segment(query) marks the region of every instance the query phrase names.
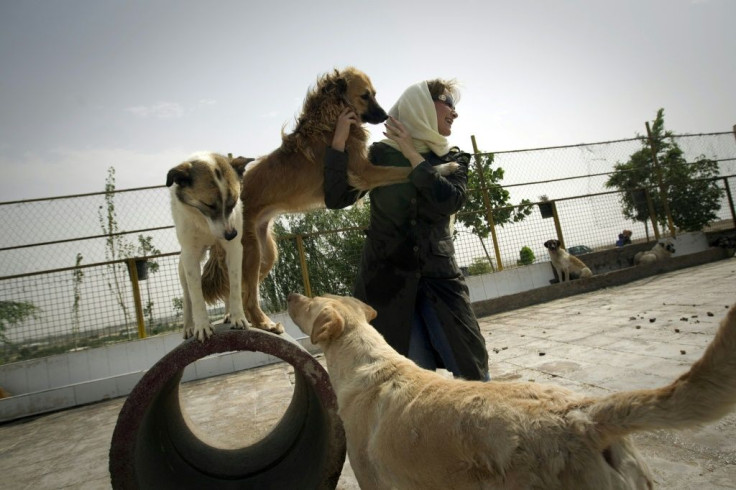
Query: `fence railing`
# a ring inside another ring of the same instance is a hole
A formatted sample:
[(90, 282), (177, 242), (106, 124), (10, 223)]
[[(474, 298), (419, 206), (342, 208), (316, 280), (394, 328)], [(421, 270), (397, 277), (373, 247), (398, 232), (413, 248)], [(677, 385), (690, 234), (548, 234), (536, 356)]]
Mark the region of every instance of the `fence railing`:
[[(0, 224), (6, 232), (0, 238), (0, 364), (163, 333), (181, 328), (182, 298), (177, 269), (179, 248), (171, 218), (168, 190), (164, 186), (43, 199), (0, 203)], [(504, 180), (496, 183), (508, 191), (512, 209), (527, 208), (528, 216), (521, 221), (493, 225), (481, 231), (464, 224), (463, 215), (474, 213), (493, 219), (503, 208), (462, 211), (455, 221), (456, 260), (467, 273), (491, 272), (530, 263), (549, 260), (542, 243), (557, 236), (568, 246), (582, 245), (595, 250), (612, 247), (623, 228), (632, 230), (634, 240), (654, 240), (672, 231), (651, 226), (659, 220), (633, 221), (624, 216), (621, 205), (625, 192), (608, 190), (604, 184), (617, 164), (641, 147), (641, 138), (629, 140), (495, 154), (493, 166), (505, 168)], [(360, 256), (367, 212), (355, 206), (353, 210), (314, 212), (322, 218), (307, 222), (303, 215), (286, 216), (279, 220), (279, 261), (261, 289), (262, 305), (267, 312), (282, 311), (286, 293), (294, 290), (313, 294), (350, 292)], [(689, 162), (702, 155), (718, 162), (721, 176), (712, 180), (723, 192), (714, 225), (732, 229), (736, 220), (732, 196), (736, 172), (736, 141), (733, 133), (676, 136)], [(552, 207), (551, 219), (542, 216), (540, 195), (546, 195)], [(214, 320), (222, 313), (222, 304), (209, 309)], [(356, 213), (353, 221), (339, 221), (347, 213)], [(642, 191), (648, 208), (653, 207), (647, 190)], [(483, 188), (473, 188), (468, 193), (483, 193)]]

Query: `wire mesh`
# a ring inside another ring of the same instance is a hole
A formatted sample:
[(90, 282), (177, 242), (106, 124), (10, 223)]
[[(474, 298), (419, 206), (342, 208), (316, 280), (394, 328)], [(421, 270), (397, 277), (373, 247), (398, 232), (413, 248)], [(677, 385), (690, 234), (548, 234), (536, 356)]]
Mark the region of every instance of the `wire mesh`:
[[(104, 345), (112, 342), (125, 341), (139, 338), (131, 279), (125, 262), (110, 262), (96, 265), (4, 278), (0, 283), (4, 308), (8, 303), (33, 305), (33, 309), (25, 320), (17, 324), (6, 324), (0, 349), (0, 361), (9, 362)], [(154, 335), (181, 328), (182, 311), (180, 286), (178, 276), (178, 255), (151, 257), (146, 263), (147, 279), (138, 281), (146, 336)], [(212, 317), (223, 316), (223, 305), (215, 305), (209, 310)]]
[[(138, 338), (138, 317), (142, 317), (145, 336), (181, 329), (182, 295), (177, 272), (179, 247), (171, 216), (168, 189), (162, 186), (24, 201), (0, 203), (0, 302), (0, 364)], [(642, 138), (601, 143), (498, 153), (492, 166), (504, 168), (503, 179), (497, 183), (509, 192), (508, 210), (528, 213), (524, 220), (503, 222), (483, 233), (464, 223), (463, 214), (477, 214), (481, 221), (506, 215), (503, 208), (461, 211), (454, 223), (456, 260), (466, 274), (480, 274), (549, 260), (543, 242), (559, 236), (567, 247), (583, 246), (596, 250), (612, 247), (623, 229), (632, 230), (634, 241), (653, 239), (653, 229), (643, 222), (627, 219), (622, 210), (623, 192), (604, 186), (616, 166), (645, 145)], [(369, 207), (365, 205), (339, 211), (321, 211), (280, 217), (275, 224), (280, 257), (261, 289), (261, 304), (266, 312), (282, 311), (289, 292), (350, 294), (359, 264)], [(723, 191), (713, 226), (733, 230), (734, 211), (725, 191), (736, 192), (736, 140), (733, 133), (674, 136), (688, 163), (703, 157), (717, 161), (721, 177), (713, 182)], [(141, 311), (136, 311), (132, 283), (125, 260), (132, 256), (143, 260), (147, 278), (139, 281)], [(544, 218), (541, 211), (542, 195), (554, 202), (557, 218)], [(223, 304), (215, 304), (208, 311), (214, 321), (223, 315)], [(470, 188), (469, 197), (483, 191)]]
[[(107, 221), (108, 209), (105, 199), (106, 192), (92, 194), (6, 203), (0, 203), (0, 226), (8, 232), (0, 235), (0, 273), (4, 276), (75, 266), (77, 254), (81, 253), (85, 264), (102, 262), (110, 259), (106, 243), (109, 238), (108, 226), (103, 227), (100, 220)], [(113, 231), (119, 233), (119, 243), (129, 256), (141, 255), (139, 237), (152, 237), (152, 242), (161, 253), (178, 252), (179, 246), (173, 226), (170, 209), (168, 188), (163, 187), (136, 189), (113, 192), (114, 200), (112, 204), (116, 227)]]

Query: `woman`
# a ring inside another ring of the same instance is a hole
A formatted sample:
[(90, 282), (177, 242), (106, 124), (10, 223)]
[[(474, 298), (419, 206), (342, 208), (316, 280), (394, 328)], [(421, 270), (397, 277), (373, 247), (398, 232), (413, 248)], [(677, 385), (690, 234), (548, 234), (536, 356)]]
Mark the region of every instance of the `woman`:
[[(468, 290), (455, 259), (450, 227), (451, 216), (459, 210), (465, 201), (469, 155), (449, 146), (446, 139), (458, 114), (455, 110), (456, 91), (454, 82), (436, 79), (417, 83), (408, 88), (389, 112), (384, 141), (371, 145), (370, 158), (375, 165), (413, 167), (408, 183), (376, 188), (370, 194), (371, 218), (353, 294), (377, 310), (379, 314), (372, 324), (396, 350), (426, 369), (445, 368), (457, 377), (474, 380), (488, 380), (488, 354), (476, 319), (471, 309)], [(354, 203), (361, 194), (347, 184), (347, 156), (343, 150), (352, 124), (359, 124), (357, 116), (347, 108), (338, 119), (332, 143), (325, 157), (325, 204), (332, 209), (343, 208)], [(443, 178), (432, 166), (456, 160), (460, 168), (452, 175)]]

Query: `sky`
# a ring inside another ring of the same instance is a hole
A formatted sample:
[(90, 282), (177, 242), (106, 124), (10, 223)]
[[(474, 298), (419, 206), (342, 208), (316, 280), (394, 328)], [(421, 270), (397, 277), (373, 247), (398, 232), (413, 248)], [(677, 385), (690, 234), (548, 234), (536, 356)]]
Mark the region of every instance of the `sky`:
[[(455, 78), (460, 82), (462, 95), (450, 142), (470, 152), (473, 134), (481, 151), (503, 151), (624, 139), (643, 134), (659, 108), (665, 108), (665, 126), (679, 135), (730, 131), (736, 123), (736, 30), (736, 0), (472, 0), (405, 2), (399, 0), (343, 1), (179, 0), (122, 1), (100, 0), (0, 0), (0, 202), (103, 191), (108, 167), (115, 167), (117, 189), (164, 185), (167, 171), (193, 152), (203, 150), (247, 156), (265, 155), (279, 146), (282, 129), (290, 132), (309, 87), (325, 72), (353, 65), (370, 76), (381, 104), (387, 111), (407, 86), (424, 79)], [(382, 138), (381, 125), (370, 127), (373, 142)]]

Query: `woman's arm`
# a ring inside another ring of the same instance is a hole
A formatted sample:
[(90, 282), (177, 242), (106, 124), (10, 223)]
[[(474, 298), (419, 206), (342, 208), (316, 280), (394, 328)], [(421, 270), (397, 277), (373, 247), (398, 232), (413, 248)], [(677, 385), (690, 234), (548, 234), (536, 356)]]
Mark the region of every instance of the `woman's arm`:
[(450, 215), (458, 211), (464, 203), (466, 198), (467, 176), (469, 159), (467, 154), (456, 151), (458, 158), (450, 158), (459, 164), (460, 168), (451, 175), (444, 177), (438, 173), (415, 148), (411, 135), (401, 122), (390, 116), (385, 124), (386, 130), (383, 135), (397, 143), (402, 154), (410, 163), (413, 169), (409, 176), (410, 180), (415, 186), (420, 194), (440, 213)]
[(448, 216), (457, 212), (461, 209), (466, 200), (468, 169), (468, 158), (459, 157), (455, 160), (460, 167), (453, 174), (446, 176), (440, 175), (438, 171), (427, 162), (420, 163), (409, 175), (410, 180), (424, 198), (437, 212)]
[(324, 180), (323, 187), (325, 204), (328, 209), (341, 209), (353, 204), (362, 196), (361, 192), (348, 184), (347, 168), (348, 162), (348, 156), (345, 151), (345, 144), (349, 136), (351, 125), (359, 123), (354, 112), (347, 108), (341, 112), (336, 125), (335, 132), (333, 136), (332, 145), (326, 149), (324, 164)]
[(347, 168), (348, 158), (347, 153), (328, 147), (325, 154), (324, 167), (324, 182), (323, 187), (325, 204), (328, 209), (341, 209), (353, 204), (362, 196), (362, 193), (348, 184)]

